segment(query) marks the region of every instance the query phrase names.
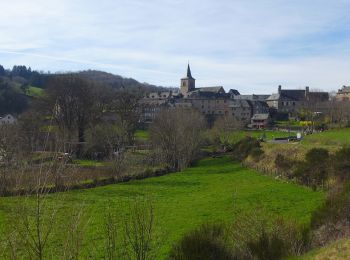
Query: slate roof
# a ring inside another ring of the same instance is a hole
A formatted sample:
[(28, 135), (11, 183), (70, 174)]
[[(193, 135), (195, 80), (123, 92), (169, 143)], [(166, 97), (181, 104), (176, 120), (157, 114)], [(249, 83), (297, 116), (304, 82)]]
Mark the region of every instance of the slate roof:
[(350, 91), (350, 86), (343, 86), (341, 90), (340, 88), (338, 91), (339, 95), (341, 93), (349, 93)]
[(252, 120), (267, 120), (269, 118), (269, 114), (267, 113), (265, 114), (254, 114), (252, 118)]
[(214, 91), (207, 91), (203, 90), (208, 88), (198, 89), (196, 87), (196, 90), (189, 92), (188, 98), (224, 98), (228, 99), (230, 98), (230, 94), (226, 93), (222, 93)]
[(281, 90), (280, 95), (288, 99), (296, 101), (304, 100), (306, 96), (305, 95), (306, 91), (304, 90), (291, 90), (287, 89), (289, 90)]
[(224, 91), (223, 87), (221, 86), (210, 86), (212, 87), (207, 87), (195, 88), (194, 92), (195, 91), (197, 91), (197, 90), (201, 92), (213, 92), (218, 93), (222, 91), (222, 90)]
[(194, 81), (194, 79), (191, 74), (191, 71), (189, 63), (187, 69), (186, 77), (182, 79), (193, 79)]
[(270, 96), (271, 95), (261, 94), (254, 94), (250, 95), (238, 95), (233, 97), (236, 99), (244, 99), (249, 100), (266, 101)]
[(228, 93), (232, 95), (238, 96), (239, 95), (240, 95), (239, 91), (235, 89), (230, 89)]

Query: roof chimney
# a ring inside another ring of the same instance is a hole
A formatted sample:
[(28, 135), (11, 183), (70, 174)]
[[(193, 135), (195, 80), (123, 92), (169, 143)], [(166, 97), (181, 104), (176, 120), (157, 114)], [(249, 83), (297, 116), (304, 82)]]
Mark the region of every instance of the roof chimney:
[(306, 86), (305, 89), (305, 96), (308, 100), (309, 96), (309, 86)]
[(280, 84), (278, 87), (278, 94), (282, 93), (281, 92), (282, 86)]

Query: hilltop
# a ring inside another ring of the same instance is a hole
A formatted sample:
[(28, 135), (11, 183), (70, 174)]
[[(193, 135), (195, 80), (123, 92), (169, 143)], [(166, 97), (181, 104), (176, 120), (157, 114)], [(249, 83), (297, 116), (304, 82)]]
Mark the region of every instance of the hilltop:
[(19, 114), (25, 111), (32, 100), (41, 96), (46, 86), (47, 80), (52, 76), (71, 73), (72, 74), (77, 74), (100, 85), (120, 89), (127, 90), (142, 95), (154, 91), (161, 91), (169, 88), (167, 88), (146, 83), (142, 83), (132, 78), (128, 78), (101, 71), (92, 70), (73, 72), (61, 72), (53, 73), (33, 70), (29, 67), (23, 65), (19, 66), (15, 66), (11, 69), (6, 69), (0, 65), (0, 114), (5, 114), (10, 113)]

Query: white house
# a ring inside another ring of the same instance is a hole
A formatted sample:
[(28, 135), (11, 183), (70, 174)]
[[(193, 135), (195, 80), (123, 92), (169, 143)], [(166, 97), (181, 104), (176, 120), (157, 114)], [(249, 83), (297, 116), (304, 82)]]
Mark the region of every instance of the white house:
[(15, 124), (17, 121), (17, 119), (13, 116), (9, 114), (6, 115), (1, 117), (0, 118), (0, 125), (11, 124)]

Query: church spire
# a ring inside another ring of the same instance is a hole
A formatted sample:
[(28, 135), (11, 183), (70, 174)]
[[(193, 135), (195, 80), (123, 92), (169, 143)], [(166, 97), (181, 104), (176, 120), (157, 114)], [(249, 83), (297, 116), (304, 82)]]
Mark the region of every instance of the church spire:
[(192, 78), (191, 71), (189, 63), (188, 62), (187, 74), (187, 78), (193, 79)]

